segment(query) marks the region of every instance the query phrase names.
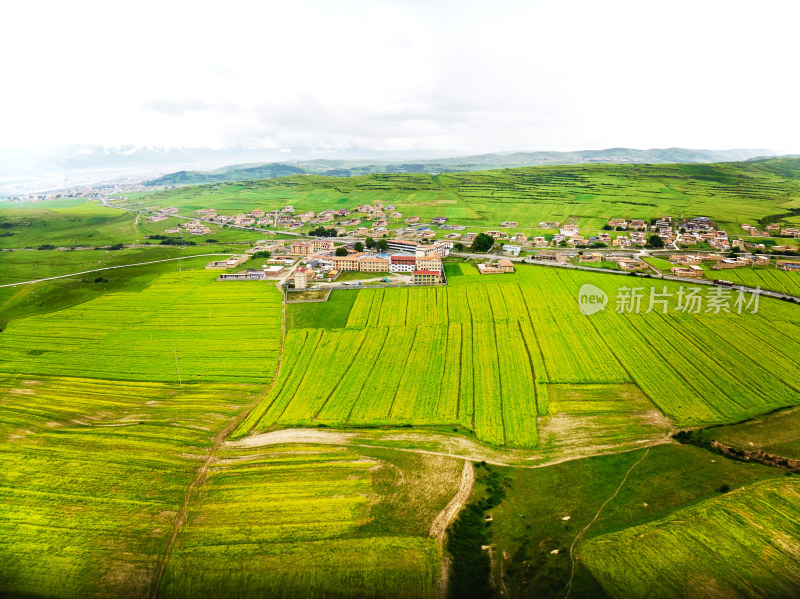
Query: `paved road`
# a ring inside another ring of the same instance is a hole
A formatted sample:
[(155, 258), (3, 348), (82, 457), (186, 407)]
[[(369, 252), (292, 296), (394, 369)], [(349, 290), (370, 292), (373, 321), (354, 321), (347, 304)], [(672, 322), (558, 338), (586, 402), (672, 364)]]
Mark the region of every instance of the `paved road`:
[(79, 275), (93, 273), (107, 270), (132, 267), (157, 263), (188, 259), (189, 258), (215, 256), (225, 256), (230, 257), (230, 254), (216, 254), (211, 253), (205, 254), (186, 256), (157, 260), (146, 262), (105, 267), (50, 277), (27, 281), (0, 285), (0, 288), (17, 286), (65, 278), (73, 277)]

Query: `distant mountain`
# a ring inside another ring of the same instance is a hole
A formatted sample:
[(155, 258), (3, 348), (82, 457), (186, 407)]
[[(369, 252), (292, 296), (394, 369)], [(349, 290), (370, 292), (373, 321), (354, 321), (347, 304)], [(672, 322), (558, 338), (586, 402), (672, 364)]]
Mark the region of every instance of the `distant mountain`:
[(383, 173), (428, 173), (459, 172), (543, 165), (595, 163), (606, 163), (619, 164), (626, 163), (655, 164), (678, 163), (709, 163), (743, 161), (757, 157), (763, 158), (770, 151), (740, 149), (719, 151), (676, 148), (641, 150), (626, 148), (567, 152), (531, 152), (497, 153), (451, 158), (443, 158), (405, 162), (361, 160), (339, 160), (323, 159), (296, 161), (290, 164), (280, 162), (252, 165), (234, 165), (211, 171), (182, 171), (170, 174), (145, 182), (145, 186), (156, 187), (239, 181), (263, 178), (272, 178), (295, 174), (310, 174), (345, 177)]

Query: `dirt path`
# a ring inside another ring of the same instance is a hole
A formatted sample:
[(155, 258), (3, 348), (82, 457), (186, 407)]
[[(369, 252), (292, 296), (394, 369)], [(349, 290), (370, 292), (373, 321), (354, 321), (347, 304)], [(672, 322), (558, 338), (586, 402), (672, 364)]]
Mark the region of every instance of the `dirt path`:
[[(473, 462), (484, 461), (488, 464), (499, 466), (512, 466), (522, 468), (540, 468), (583, 458), (631, 452), (662, 444), (675, 443), (669, 436), (644, 441), (633, 446), (620, 447), (612, 446), (587, 447), (580, 451), (574, 451), (564, 455), (562, 451), (552, 457), (535, 450), (505, 449), (487, 446), (476, 440), (460, 436), (431, 433), (404, 433), (365, 429), (357, 431), (325, 430), (306, 428), (288, 428), (253, 435), (225, 443), (226, 447), (237, 449), (286, 444), (305, 444), (344, 445), (354, 447), (391, 449), (397, 451), (435, 455), (467, 460)], [(430, 448), (407, 447), (414, 444), (426, 445)]]
[[(429, 536), (437, 539), (440, 549), (443, 548), (447, 529), (467, 500), (472, 490), (475, 478), (472, 462), (465, 460), (459, 487), (456, 493), (441, 512), (435, 518), (432, 523)], [(446, 598), (449, 584), (450, 562), (442, 551), (441, 570), (439, 582), (439, 594), (442, 599)]]
[(640, 459), (635, 462), (628, 470), (615, 491), (601, 506), (591, 521), (578, 533), (570, 546), (570, 551), (571, 571), (569, 580), (565, 590), (564, 599), (568, 599), (571, 592), (575, 569), (575, 564), (574, 549), (577, 543), (584, 533), (588, 530), (601, 514), (606, 505), (612, 501), (618, 494), (624, 485), (632, 471), (646, 458), (650, 451), (650, 448), (647, 449)]
[(254, 409), (264, 400), (267, 394), (278, 379), (282, 366), (286, 327), (286, 314), (285, 303), (282, 303), (282, 317), (280, 343), (278, 355), (278, 361), (275, 374), (269, 385), (213, 438), (212, 446), (209, 450), (202, 465), (186, 490), (183, 503), (177, 515), (164, 553), (159, 561), (149, 590), (148, 597), (154, 599), (158, 596), (160, 586), (166, 566), (171, 556), (178, 534), (186, 522), (193, 490), (204, 483), (211, 465), (216, 461), (219, 450), (224, 446), (226, 437), (237, 428), (250, 413)]

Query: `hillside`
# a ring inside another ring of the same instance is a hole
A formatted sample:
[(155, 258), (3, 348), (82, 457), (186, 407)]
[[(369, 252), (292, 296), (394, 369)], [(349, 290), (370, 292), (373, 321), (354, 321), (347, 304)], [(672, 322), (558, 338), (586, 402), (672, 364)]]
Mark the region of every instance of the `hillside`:
[(362, 203), (390, 203), (406, 215), (416, 215), (424, 219), (442, 215), (456, 223), (478, 228), (492, 228), (507, 220), (518, 221), (522, 229), (535, 228), (539, 221), (576, 219), (582, 227), (599, 228), (611, 217), (648, 219), (668, 215), (677, 217), (708, 216), (731, 232), (741, 233), (737, 225), (780, 216), (790, 222), (799, 217), (791, 211), (800, 207), (800, 158), (778, 158), (765, 160), (714, 164), (614, 165), (596, 164), (545, 166), (459, 173), (425, 174), (378, 174), (347, 178), (306, 175), (237, 183), (221, 183), (181, 188), (130, 196), (146, 205), (172, 205), (187, 210), (212, 207), (222, 211), (244, 211), (259, 207), (270, 211), (291, 203), (297, 211), (350, 208)]
[(277, 163), (234, 165), (211, 171), (181, 171), (165, 175), (143, 183), (149, 187), (174, 186), (220, 182), (244, 181), (252, 179), (280, 177), (292, 174), (311, 174), (344, 177), (382, 173), (428, 173), (457, 172), (542, 165), (597, 163), (628, 163), (655, 164), (678, 163), (709, 163), (751, 159), (771, 154), (768, 150), (725, 150), (719, 151), (676, 148), (641, 150), (626, 148), (567, 152), (533, 152), (493, 153), (462, 157), (402, 162), (395, 161), (335, 160), (325, 159), (299, 161), (290, 165), (286, 163)]

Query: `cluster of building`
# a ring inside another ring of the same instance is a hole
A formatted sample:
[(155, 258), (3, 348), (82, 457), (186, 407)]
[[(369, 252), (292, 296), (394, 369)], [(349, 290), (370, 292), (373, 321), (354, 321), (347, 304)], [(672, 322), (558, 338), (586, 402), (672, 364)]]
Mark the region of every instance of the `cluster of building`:
[(495, 262), (482, 263), (477, 265), (480, 274), (497, 274), (512, 273), (516, 271), (513, 262), (507, 259), (500, 259)]

